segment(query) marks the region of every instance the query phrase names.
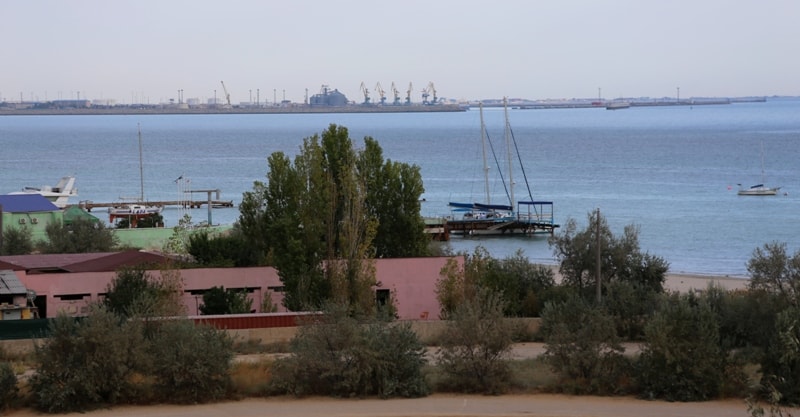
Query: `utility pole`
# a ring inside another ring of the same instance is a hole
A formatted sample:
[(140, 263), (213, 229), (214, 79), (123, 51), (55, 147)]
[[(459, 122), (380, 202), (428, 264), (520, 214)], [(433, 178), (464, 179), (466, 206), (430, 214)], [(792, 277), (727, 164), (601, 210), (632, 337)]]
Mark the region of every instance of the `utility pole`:
[(596, 297), (598, 305), (601, 303), (601, 286), (602, 288), (601, 279), (601, 238), (600, 215), (600, 210), (601, 209), (597, 208), (596, 215)]

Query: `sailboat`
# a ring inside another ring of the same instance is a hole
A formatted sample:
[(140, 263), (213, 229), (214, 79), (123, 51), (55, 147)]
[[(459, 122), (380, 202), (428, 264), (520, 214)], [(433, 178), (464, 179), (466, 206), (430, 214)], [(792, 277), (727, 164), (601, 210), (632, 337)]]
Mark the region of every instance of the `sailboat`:
[(164, 207), (145, 204), (144, 191), (143, 170), (142, 141), (141, 128), (137, 124), (138, 130), (139, 160), (140, 188), (140, 193), (138, 197), (134, 198), (130, 198), (122, 197), (121, 199), (135, 200), (133, 203), (126, 203), (117, 205), (113, 207), (109, 208), (109, 220), (112, 224), (116, 219), (127, 219), (131, 228), (135, 228), (138, 221), (143, 218), (161, 213)]
[[(489, 172), (490, 169), (487, 160), (487, 136), (482, 103), (479, 108), (480, 112), (481, 136), (485, 193), (485, 200), (483, 203), (477, 202), (466, 203), (456, 202), (451, 202), (448, 204), (454, 212), (463, 212), (463, 220), (475, 220), (496, 219), (500, 221), (511, 219), (513, 211), (513, 206), (500, 204), (492, 204), (490, 191)], [(495, 156), (493, 146), (491, 150)], [(505, 182), (503, 179), (503, 184), (505, 188)], [(488, 144), (491, 148), (491, 143)]]
[(777, 194), (781, 187), (768, 187), (764, 185), (764, 163), (763, 140), (761, 143), (761, 183), (752, 186), (748, 188), (744, 188), (742, 184), (738, 184), (740, 188), (739, 187), (738, 195), (747, 196), (773, 196)]
[[(484, 178), (486, 198), (485, 202), (474, 202), (470, 203), (452, 202), (448, 204), (454, 214), (447, 222), (447, 229), (449, 233), (458, 234), (512, 234), (516, 232), (531, 233), (541, 230), (553, 233), (554, 228), (559, 226), (553, 223), (552, 202), (546, 201), (533, 201), (532, 195), (511, 128), (508, 116), (507, 100), (504, 98), (505, 132), (505, 137), (508, 171), (507, 181), (503, 176), (497, 156), (486, 132), (482, 104), (480, 108), (481, 136), (483, 155)], [(487, 142), (498, 168), (508, 200), (508, 204), (497, 204), (491, 202), (487, 157)], [(530, 200), (517, 202), (517, 211), (515, 205), (512, 153), (516, 153)], [(461, 218), (455, 218), (457, 213), (462, 213)]]

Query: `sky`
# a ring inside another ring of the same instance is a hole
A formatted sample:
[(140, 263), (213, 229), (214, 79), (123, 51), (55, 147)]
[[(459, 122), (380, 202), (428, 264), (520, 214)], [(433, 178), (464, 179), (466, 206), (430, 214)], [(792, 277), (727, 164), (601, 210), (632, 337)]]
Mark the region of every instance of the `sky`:
[(0, 96), (1, 100), (110, 99), (120, 103), (159, 103), (178, 98), (206, 100), (223, 96), (223, 81), (234, 103), (288, 99), (300, 103), (326, 85), (359, 102), (363, 100), (362, 82), (375, 102), (378, 82), (392, 101), (391, 84), (395, 83), (403, 101), (411, 83), (413, 101), (421, 101), (421, 90), (432, 82), (439, 98), (474, 100), (506, 97), (533, 99), (647, 97), (715, 97), (800, 95), (800, 1), (794, 0), (385, 0), (139, 0), (135, 1), (81, 0), (0, 1)]

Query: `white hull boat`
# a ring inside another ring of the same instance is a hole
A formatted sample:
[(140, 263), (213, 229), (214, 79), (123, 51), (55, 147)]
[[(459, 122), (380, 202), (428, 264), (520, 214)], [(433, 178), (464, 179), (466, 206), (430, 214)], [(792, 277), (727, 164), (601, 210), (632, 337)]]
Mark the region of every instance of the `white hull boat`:
[(24, 187), (22, 191), (8, 193), (13, 195), (28, 194), (39, 194), (46, 198), (59, 208), (63, 209), (68, 205), (70, 197), (77, 196), (77, 188), (75, 188), (75, 176), (66, 176), (61, 178), (59, 182), (54, 186), (45, 185), (40, 187)]

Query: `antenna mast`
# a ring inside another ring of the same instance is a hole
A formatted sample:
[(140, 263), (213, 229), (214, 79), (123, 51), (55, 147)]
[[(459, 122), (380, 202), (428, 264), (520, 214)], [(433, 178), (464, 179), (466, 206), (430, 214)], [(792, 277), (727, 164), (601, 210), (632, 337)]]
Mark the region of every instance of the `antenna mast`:
[(138, 134), (139, 156), (140, 183), (140, 201), (144, 203), (144, 193), (143, 178), (142, 145), (142, 141), (140, 124), (137, 123)]

